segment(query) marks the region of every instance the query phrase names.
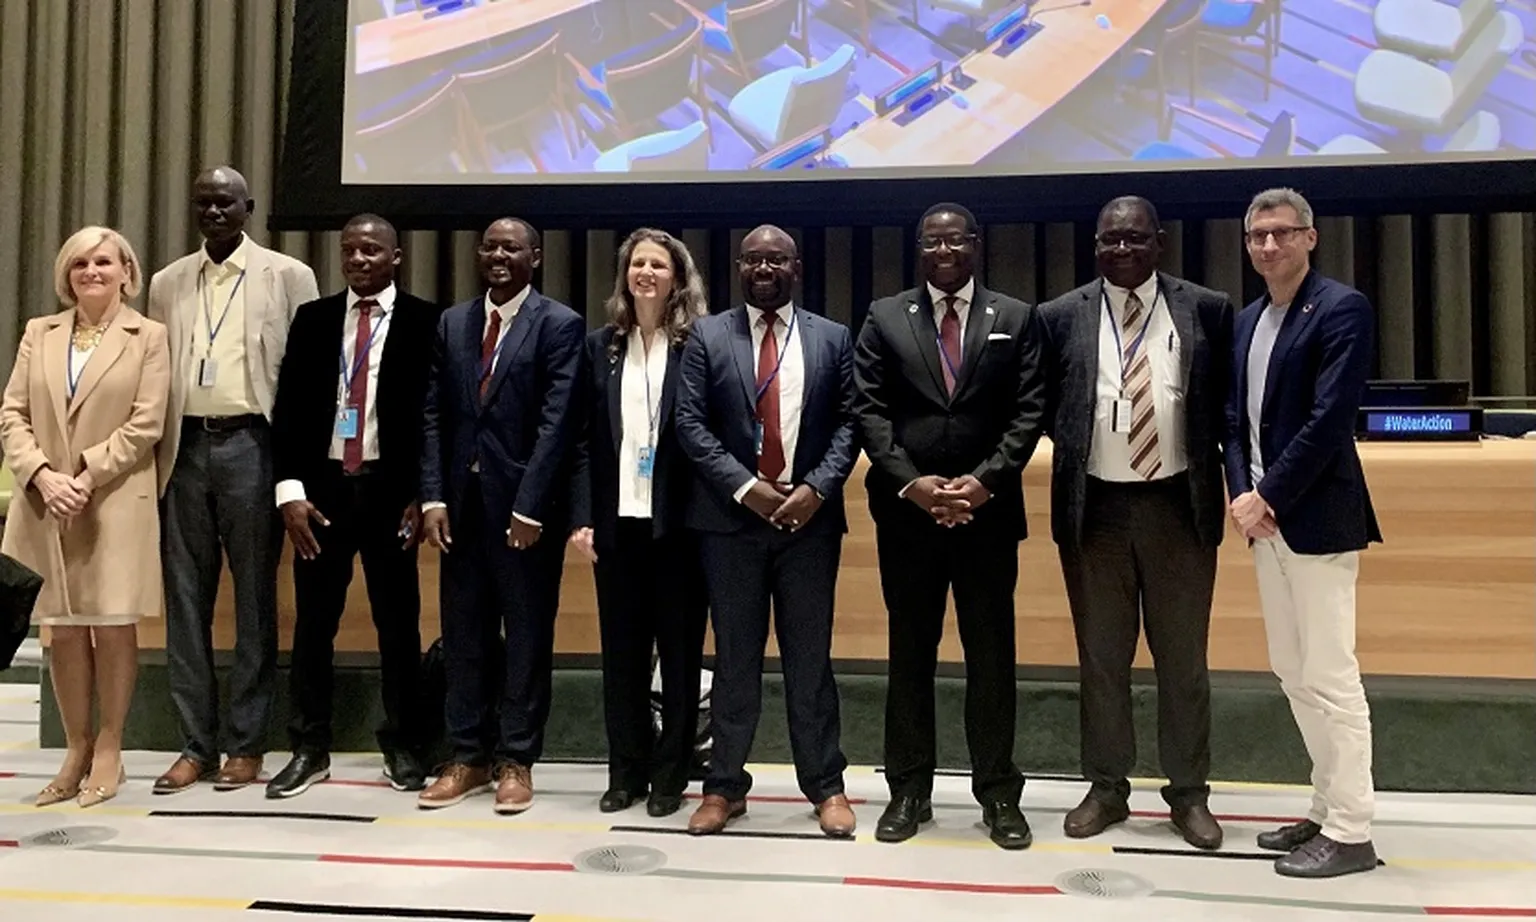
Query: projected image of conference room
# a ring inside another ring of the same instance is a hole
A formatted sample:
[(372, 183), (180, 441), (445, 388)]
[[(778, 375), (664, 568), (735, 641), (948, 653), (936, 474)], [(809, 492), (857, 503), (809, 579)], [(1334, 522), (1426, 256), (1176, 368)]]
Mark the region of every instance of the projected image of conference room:
[(576, 181), (613, 173), (688, 176), (818, 170), (1033, 173), (1071, 170), (1286, 162), (1521, 157), (1536, 151), (1536, 2), (1529, 0), (734, 0), (352, 0), (343, 181), (367, 183), (454, 182), (467, 175), (538, 176)]

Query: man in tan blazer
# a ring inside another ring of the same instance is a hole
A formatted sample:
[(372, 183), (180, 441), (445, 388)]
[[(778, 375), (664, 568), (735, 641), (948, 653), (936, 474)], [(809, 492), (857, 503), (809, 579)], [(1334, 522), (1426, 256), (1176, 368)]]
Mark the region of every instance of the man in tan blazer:
[[(205, 246), (156, 272), (149, 285), (148, 314), (168, 326), (172, 372), (165, 436), (158, 449), (170, 685), (186, 741), (180, 757), (155, 784), (155, 793), (175, 793), (211, 776), (219, 790), (238, 789), (259, 780), (275, 686), (277, 644), (276, 581), (283, 531), (270, 502), (273, 486), (269, 422), (289, 325), (299, 305), (319, 297), (314, 272), (300, 261), (259, 245), (243, 232), (254, 204), (243, 176), (227, 166), (204, 172), (193, 184), (192, 203)], [(235, 598), (236, 640), (226, 731), (222, 739), (211, 630), (221, 567), (224, 556), (229, 560)], [(221, 751), (229, 756), (220, 770)]]

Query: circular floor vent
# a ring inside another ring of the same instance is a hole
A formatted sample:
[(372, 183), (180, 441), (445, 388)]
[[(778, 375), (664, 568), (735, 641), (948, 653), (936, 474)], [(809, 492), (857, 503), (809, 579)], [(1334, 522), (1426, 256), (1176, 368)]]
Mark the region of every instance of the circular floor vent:
[(21, 839), (18, 844), (23, 848), (74, 848), (102, 844), (116, 837), (117, 830), (102, 826), (74, 826), (44, 831)]
[(1124, 871), (1104, 869), (1087, 869), (1067, 872), (1057, 878), (1056, 883), (1059, 889), (1067, 893), (1098, 898), (1126, 899), (1150, 895), (1155, 889), (1150, 882), (1136, 875)]
[(635, 845), (608, 845), (581, 852), (573, 862), (579, 872), (612, 875), (640, 875), (652, 873), (666, 865), (666, 855), (661, 851), (650, 847)]

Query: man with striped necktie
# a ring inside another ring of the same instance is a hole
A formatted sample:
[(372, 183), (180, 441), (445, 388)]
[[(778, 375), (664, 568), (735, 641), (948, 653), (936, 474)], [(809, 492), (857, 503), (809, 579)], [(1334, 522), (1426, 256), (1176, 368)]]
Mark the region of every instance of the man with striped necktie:
[(1207, 808), (1210, 720), (1207, 641), (1217, 557), (1226, 512), (1221, 441), (1229, 376), (1233, 307), (1228, 296), (1156, 271), (1164, 240), (1154, 206), (1140, 198), (1124, 197), (1105, 205), (1097, 224), (1096, 257), (1101, 277), (1040, 308), (1050, 366), (1047, 422), (1053, 443), (1052, 530), (1060, 555), (1078, 643), (1081, 691), (1081, 759), (1091, 791), (1065, 818), (1065, 832), (1075, 838), (1094, 836), (1129, 816), (1127, 776), (1136, 763), (1130, 687), (1132, 665), (1143, 622), (1158, 682), (1158, 746), (1173, 823), (1189, 843), (1205, 850), (1220, 847), (1223, 832)]

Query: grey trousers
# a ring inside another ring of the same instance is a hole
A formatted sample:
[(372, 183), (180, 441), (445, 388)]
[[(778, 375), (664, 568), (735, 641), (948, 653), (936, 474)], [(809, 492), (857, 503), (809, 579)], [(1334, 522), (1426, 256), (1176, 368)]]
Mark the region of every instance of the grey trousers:
[[(178, 456), (162, 502), (162, 564), (166, 581), (167, 651), (171, 692), (185, 738), (183, 755), (210, 767), (218, 764), (221, 750), (232, 756), (263, 756), (276, 688), (277, 627), (276, 584), (283, 533), (274, 503), (270, 432), (264, 422), (224, 432), (206, 432), (198, 419), (185, 422)], [(227, 558), (232, 576), (236, 616), (235, 662), (229, 681), (228, 721), (221, 740), (219, 689), (215, 670), (212, 627), (223, 557)]]

